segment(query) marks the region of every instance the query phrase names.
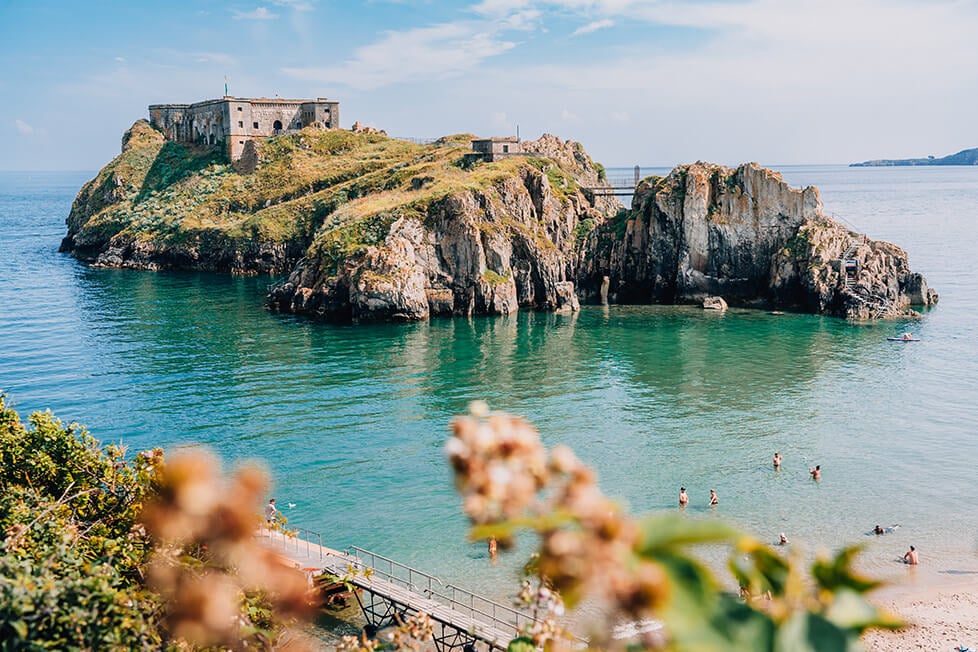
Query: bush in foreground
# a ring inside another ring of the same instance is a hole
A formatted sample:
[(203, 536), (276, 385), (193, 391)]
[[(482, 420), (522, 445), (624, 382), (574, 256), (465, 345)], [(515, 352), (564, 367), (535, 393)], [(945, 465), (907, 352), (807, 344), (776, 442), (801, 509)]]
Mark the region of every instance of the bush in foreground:
[(159, 449), (126, 460), (123, 447), (102, 445), (77, 424), (64, 425), (49, 413), (34, 413), (25, 425), (0, 393), (0, 583), (0, 650), (241, 649), (271, 649), (277, 645), (282, 622), (311, 611), (305, 576), (286, 567), (254, 539), (261, 499), (266, 489), (265, 475), (255, 468), (245, 469), (225, 480), (213, 458), (198, 451), (179, 454), (166, 463)]

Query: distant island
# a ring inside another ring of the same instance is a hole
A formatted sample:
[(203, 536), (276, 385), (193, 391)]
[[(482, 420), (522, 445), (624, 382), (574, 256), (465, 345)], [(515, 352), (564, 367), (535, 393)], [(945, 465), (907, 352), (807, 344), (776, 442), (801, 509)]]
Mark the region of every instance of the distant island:
[(969, 166), (978, 165), (978, 148), (963, 150), (954, 154), (939, 158), (931, 156), (924, 158), (896, 159), (889, 159), (873, 160), (850, 164), (850, 167), (906, 166), (938, 166), (965, 165)]

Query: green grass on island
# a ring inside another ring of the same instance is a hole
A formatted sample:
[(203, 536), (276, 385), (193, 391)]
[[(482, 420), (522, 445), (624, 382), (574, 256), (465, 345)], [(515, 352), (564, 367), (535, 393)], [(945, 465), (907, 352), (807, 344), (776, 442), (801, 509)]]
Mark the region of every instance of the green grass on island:
[(81, 241), (99, 246), (116, 236), (127, 241), (149, 242), (159, 247), (206, 247), (209, 242), (241, 247), (250, 243), (297, 244), (332, 267), (367, 246), (381, 242), (395, 220), (410, 215), (424, 221), (432, 204), (465, 190), (481, 190), (492, 202), (499, 197), (493, 187), (531, 167), (545, 173), (555, 197), (563, 203), (580, 188), (573, 172), (546, 158), (516, 157), (490, 163), (469, 161), (471, 134), (452, 135), (425, 146), (380, 134), (311, 128), (255, 142), (258, 162), (253, 172), (241, 173), (227, 160), (223, 146), (199, 146), (165, 141), (163, 134), (141, 119), (125, 134), (122, 152), (82, 189), (69, 221)]

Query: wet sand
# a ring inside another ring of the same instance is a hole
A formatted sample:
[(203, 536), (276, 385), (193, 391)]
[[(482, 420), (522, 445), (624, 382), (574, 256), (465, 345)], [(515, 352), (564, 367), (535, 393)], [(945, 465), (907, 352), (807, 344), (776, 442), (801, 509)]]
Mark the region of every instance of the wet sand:
[(905, 576), (875, 593), (872, 598), (877, 605), (898, 616), (907, 623), (907, 627), (893, 631), (870, 631), (862, 637), (867, 652), (896, 652), (924, 650), (930, 652), (951, 651), (962, 645), (978, 651), (978, 560), (961, 568), (929, 568), (924, 565), (907, 568)]

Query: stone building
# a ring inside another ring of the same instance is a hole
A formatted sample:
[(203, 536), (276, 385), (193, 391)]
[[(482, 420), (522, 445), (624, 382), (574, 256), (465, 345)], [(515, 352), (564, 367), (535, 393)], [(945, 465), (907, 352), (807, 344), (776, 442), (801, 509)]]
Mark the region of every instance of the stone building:
[(471, 141), (473, 153), (471, 157), (489, 162), (513, 156), (527, 155), (522, 150), (522, 145), (518, 137), (494, 137), (484, 139), (475, 139)]
[(339, 102), (322, 99), (239, 98), (226, 96), (220, 99), (208, 100), (191, 104), (158, 104), (149, 106), (150, 123), (164, 133), (167, 140), (180, 142), (226, 146), (230, 160), (235, 161), (241, 156), (247, 142), (257, 138), (263, 138), (296, 131), (304, 127), (317, 124), (327, 128), (337, 128), (339, 124)]

